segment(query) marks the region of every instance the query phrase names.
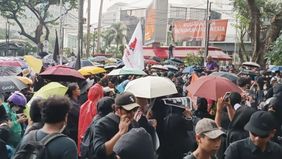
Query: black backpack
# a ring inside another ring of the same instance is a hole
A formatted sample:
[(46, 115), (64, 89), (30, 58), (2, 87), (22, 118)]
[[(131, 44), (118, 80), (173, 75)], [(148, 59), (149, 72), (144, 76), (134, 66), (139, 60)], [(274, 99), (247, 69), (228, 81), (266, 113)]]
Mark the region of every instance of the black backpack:
[[(93, 151), (92, 153), (93, 147), (93, 137), (94, 135), (91, 129), (93, 129), (94, 127), (93, 121), (87, 129), (81, 142), (80, 147), (80, 152), (81, 158), (87, 159), (91, 159), (91, 156), (93, 156)], [(92, 127), (93, 125), (93, 128)]]
[(65, 136), (64, 134), (58, 133), (50, 134), (41, 139), (42, 140), (37, 141), (36, 138), (38, 130), (34, 130), (36, 131), (31, 131), (28, 135), (27, 140), (26, 138), (27, 143), (25, 143), (19, 147), (14, 156), (13, 159), (48, 159), (51, 157), (48, 157), (47, 145), (53, 140), (59, 137)]

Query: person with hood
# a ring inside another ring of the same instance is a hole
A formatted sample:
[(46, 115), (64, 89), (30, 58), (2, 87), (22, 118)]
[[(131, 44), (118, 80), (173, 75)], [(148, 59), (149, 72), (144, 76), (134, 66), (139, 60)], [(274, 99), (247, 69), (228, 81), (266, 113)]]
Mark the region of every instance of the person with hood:
[(23, 113), (23, 111), (27, 102), (27, 101), (24, 95), (19, 92), (14, 92), (7, 100), (8, 103), (3, 103), (3, 107), (4, 106), (7, 113), (8, 117), (12, 124), (11, 123), (10, 136), (11, 136), (9, 139), (8, 144), (16, 148), (22, 137), (23, 131), (22, 124), (26, 123), (28, 119), (27, 118)]
[(78, 153), (80, 153), (80, 145), (86, 131), (93, 119), (97, 112), (97, 102), (104, 96), (103, 87), (103, 82), (104, 84), (103, 79), (99, 82), (95, 84), (89, 89), (88, 94), (88, 99), (85, 103), (81, 105), (79, 114), (78, 129), (78, 140), (77, 138)]

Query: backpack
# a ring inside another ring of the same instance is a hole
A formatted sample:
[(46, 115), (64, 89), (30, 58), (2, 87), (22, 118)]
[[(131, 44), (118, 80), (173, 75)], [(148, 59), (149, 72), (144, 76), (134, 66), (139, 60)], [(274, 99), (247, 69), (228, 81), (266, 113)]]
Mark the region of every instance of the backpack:
[(58, 133), (50, 134), (41, 139), (42, 140), (37, 141), (36, 138), (38, 130), (34, 130), (36, 131), (31, 131), (28, 136), (26, 141), (28, 142), (20, 146), (13, 158), (14, 159), (48, 159), (51, 157), (48, 157), (47, 145), (53, 140), (59, 137), (65, 136), (64, 134)]
[[(80, 148), (80, 152), (81, 158), (86, 158), (90, 159), (93, 154), (92, 149), (93, 151), (93, 137), (94, 135), (91, 129), (93, 129), (94, 127), (93, 121), (87, 129), (83, 138), (81, 142)], [(92, 127), (93, 124), (93, 128)]]

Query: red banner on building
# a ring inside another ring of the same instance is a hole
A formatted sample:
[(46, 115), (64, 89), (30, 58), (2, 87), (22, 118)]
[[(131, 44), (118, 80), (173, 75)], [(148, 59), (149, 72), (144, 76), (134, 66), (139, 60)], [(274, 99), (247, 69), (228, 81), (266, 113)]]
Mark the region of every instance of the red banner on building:
[[(205, 37), (205, 21), (199, 21), (195, 20), (189, 21), (178, 20), (180, 21), (175, 21), (173, 25), (173, 31), (174, 41), (178, 41), (176, 42), (183, 41), (190, 41), (194, 40), (199, 41), (203, 40)], [(228, 20), (210, 20), (210, 31), (209, 40), (212, 41), (225, 41), (226, 34), (227, 28)]]

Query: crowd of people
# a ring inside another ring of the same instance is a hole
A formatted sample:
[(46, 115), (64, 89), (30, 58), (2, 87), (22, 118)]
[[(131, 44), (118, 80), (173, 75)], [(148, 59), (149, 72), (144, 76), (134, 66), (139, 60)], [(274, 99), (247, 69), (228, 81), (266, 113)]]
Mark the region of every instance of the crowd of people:
[[(149, 99), (138, 97), (134, 93), (125, 91), (126, 85), (131, 81), (140, 77), (135, 75), (109, 76), (105, 74), (99, 74), (89, 77), (92, 81), (85, 92), (81, 90), (82, 83), (62, 82), (68, 89), (65, 96), (51, 96), (46, 99), (38, 97), (30, 101), (32, 94), (43, 86), (46, 81), (39, 76), (33, 77), (33, 85), (24, 90), (1, 94), (0, 99), (0, 159), (12, 158), (16, 159), (31, 158), (65, 159), (191, 159), (258, 159), (262, 158), (273, 159), (279, 159), (282, 155), (282, 78), (279, 72), (271, 72), (256, 69), (256, 75), (245, 74), (231, 65), (223, 69), (209, 56), (205, 68), (196, 69), (190, 75), (182, 72), (185, 67), (183, 63), (176, 64), (179, 70), (169, 71), (152, 69), (148, 64), (144, 70), (148, 75), (165, 77), (170, 79), (175, 85), (178, 92), (176, 94)], [(190, 97), (187, 87), (193, 82), (193, 76), (201, 77), (217, 71), (227, 71), (238, 75), (236, 82), (242, 93), (234, 92), (228, 92), (228, 96), (220, 97), (217, 101), (198, 96), (189, 109), (185, 107), (177, 107), (166, 105), (163, 99), (169, 97)], [(30, 100), (29, 114), (24, 113)]]

